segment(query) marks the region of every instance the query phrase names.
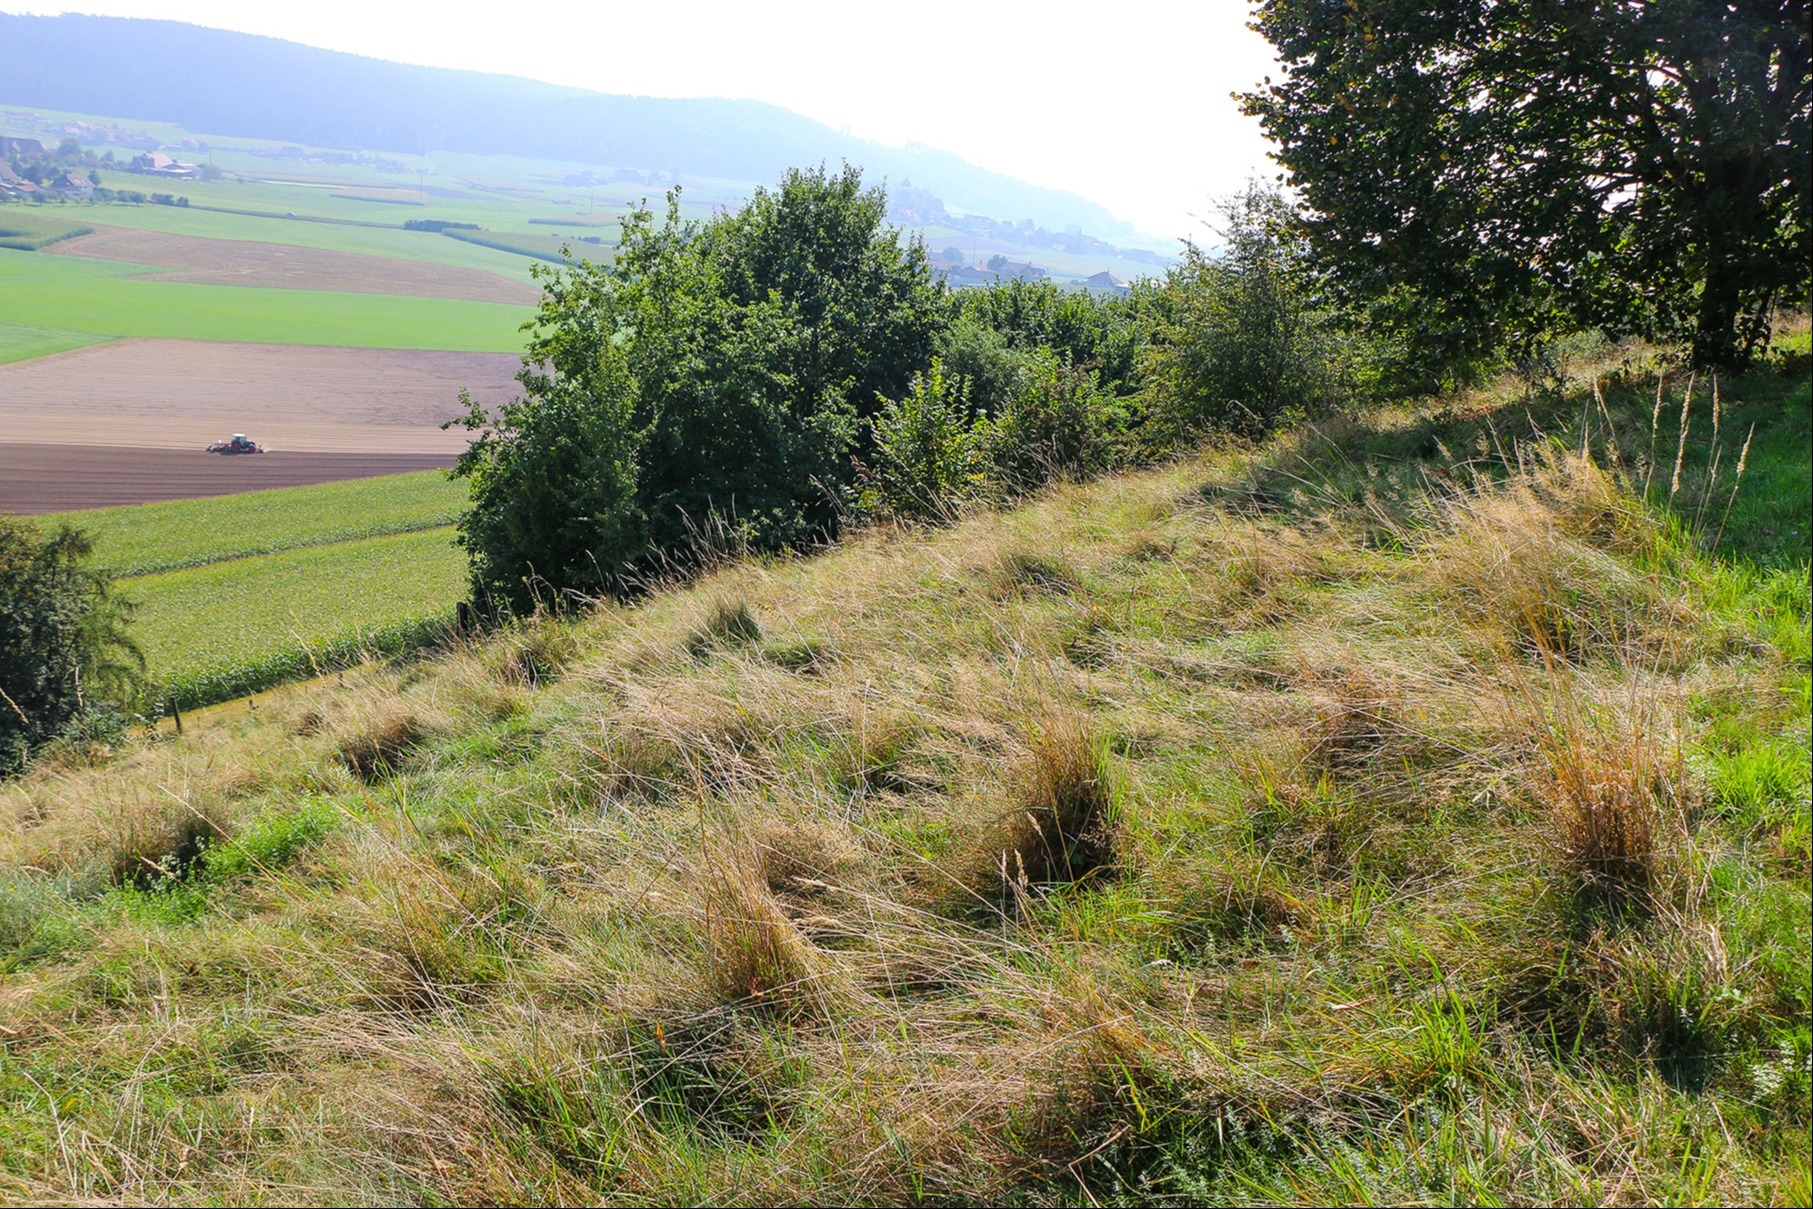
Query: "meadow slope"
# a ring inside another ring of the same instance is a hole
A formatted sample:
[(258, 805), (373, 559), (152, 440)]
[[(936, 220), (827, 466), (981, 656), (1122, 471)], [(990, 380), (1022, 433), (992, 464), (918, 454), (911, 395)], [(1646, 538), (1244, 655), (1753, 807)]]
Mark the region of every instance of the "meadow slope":
[[(12, 1199), (382, 1203), (1367, 1202), (1806, 1203), (1809, 1196), (1809, 608), (1805, 550), (1730, 531), (1724, 549), (1768, 552), (1775, 569), (1707, 557), (1700, 541), (1730, 518), (1731, 458), (1645, 506), (1676, 446), (1635, 379), (1557, 403), (1394, 411), (1077, 486), (937, 530), (873, 529), (813, 558), (729, 564), (691, 584), (570, 622), (537, 621), (419, 663), (367, 666), (267, 698), (255, 713), (111, 754), (64, 750), (0, 793), (0, 1194)], [(1756, 384), (1752, 411), (1804, 426), (1804, 374)]]

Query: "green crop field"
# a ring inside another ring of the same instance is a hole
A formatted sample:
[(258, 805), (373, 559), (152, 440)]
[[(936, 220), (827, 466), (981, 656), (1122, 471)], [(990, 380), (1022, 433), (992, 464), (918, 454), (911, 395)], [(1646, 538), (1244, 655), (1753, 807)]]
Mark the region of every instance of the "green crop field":
[(90, 334), (96, 339), (131, 336), (220, 341), (388, 348), (509, 352), (521, 348), (520, 325), (533, 314), (531, 308), (491, 303), (399, 296), (179, 283), (144, 280), (145, 268), (118, 263), (0, 251), (0, 322)]
[[(346, 217), (372, 218), (367, 212), (342, 206), (335, 212), (342, 222), (299, 210), (289, 218), (288, 199), (247, 185), (242, 193), (213, 193), (190, 207), (113, 204), (82, 207), (84, 219), (96, 224), (239, 242), (263, 242), (323, 250), (355, 253), (483, 270), (526, 281), (526, 267), (517, 256), (444, 239), (436, 233), (402, 229), (401, 222), (407, 215), (382, 212), (377, 217), (395, 219), (390, 223), (346, 223)], [(122, 176), (110, 183), (127, 188), (128, 178)]]
[(84, 531), (94, 540), (97, 564), (116, 576), (141, 576), (356, 539), (442, 528), (454, 522), (468, 495), (467, 484), (436, 470), (411, 474), (59, 514), (42, 518), (46, 523), (67, 523)]
[(92, 232), (92, 227), (16, 207), (8, 207), (0, 211), (0, 248), (27, 251), (34, 251), (59, 241)]
[(259, 690), (342, 660), (366, 645), (382, 650), (419, 641), (451, 620), (455, 603), (464, 597), (467, 558), (454, 544), (451, 527), (297, 549), (120, 581), (119, 592), (138, 606), (132, 630), (145, 655), (156, 704), (188, 708)]
[(108, 338), (90, 333), (68, 331), (0, 319), (0, 364), (34, 358), (102, 342)]

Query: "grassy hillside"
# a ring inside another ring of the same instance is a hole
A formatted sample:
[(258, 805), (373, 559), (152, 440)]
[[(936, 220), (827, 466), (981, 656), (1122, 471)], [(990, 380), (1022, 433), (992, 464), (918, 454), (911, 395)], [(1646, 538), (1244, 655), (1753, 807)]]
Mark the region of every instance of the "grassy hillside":
[[(369, 667), (267, 699), (257, 713), (92, 762), (68, 751), (0, 795), (0, 1189), (10, 1198), (282, 1202), (1567, 1202), (1807, 1203), (1812, 1000), (1807, 549), (1778, 547), (1725, 506), (1737, 446), (1646, 506), (1677, 444), (1635, 377), (1543, 407), (1483, 399), (1443, 413), (1407, 409), (1077, 487), (939, 531), (874, 531), (816, 558), (728, 566), (694, 585), (570, 624), (529, 626), (425, 664)], [(1764, 418), (1738, 496), (1806, 459), (1773, 434), (1807, 419), (1803, 374), (1729, 384)]]

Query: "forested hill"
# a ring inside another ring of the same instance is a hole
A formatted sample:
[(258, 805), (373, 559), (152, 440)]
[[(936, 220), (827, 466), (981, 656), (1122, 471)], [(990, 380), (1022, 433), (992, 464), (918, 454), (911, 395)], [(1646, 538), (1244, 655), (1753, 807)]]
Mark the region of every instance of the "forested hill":
[(757, 182), (772, 181), (791, 165), (846, 160), (864, 167), (868, 179), (911, 180), (956, 208), (1010, 220), (1029, 216), (1054, 229), (1073, 224), (1100, 236), (1129, 230), (1105, 209), (1074, 194), (1032, 186), (923, 146), (897, 149), (851, 137), (776, 106), (752, 101), (631, 97), (589, 92), (512, 77), (398, 64), (278, 40), (173, 22), (72, 15), (46, 17), (0, 14), (0, 100), (8, 104), (172, 121), (195, 131), (336, 147), (421, 153), (437, 150), (520, 155)]

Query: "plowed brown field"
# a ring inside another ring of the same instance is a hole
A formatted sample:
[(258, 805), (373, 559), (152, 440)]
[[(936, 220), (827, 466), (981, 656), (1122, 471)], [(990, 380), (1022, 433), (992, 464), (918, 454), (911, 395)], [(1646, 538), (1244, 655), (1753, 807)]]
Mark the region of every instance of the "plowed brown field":
[[(388, 294), (535, 305), (541, 294), (533, 286), (480, 270), (377, 256), (267, 243), (224, 240), (102, 226), (94, 234), (49, 245), (42, 254), (77, 256), (164, 267), (172, 270), (151, 279), (194, 283)], [(423, 239), (440, 238), (424, 232)]]
[[(466, 387), (474, 398), (493, 405), (515, 395), (518, 357), (506, 354), (285, 346), (134, 339), (0, 366), (0, 512), (35, 513), (211, 495), (403, 472), (451, 464), (469, 440), (464, 429), (441, 431), (440, 423), (460, 415), (459, 391)], [(202, 453), (208, 442), (242, 431), (275, 452), (231, 457)]]
[(278, 453), (230, 456), (212, 455), (195, 450), (0, 443), (0, 513), (32, 514), (210, 496), (408, 472), (452, 465), (455, 457), (446, 454), (372, 453)]
[(440, 431), (439, 424), (460, 414), (459, 391), (465, 387), (475, 399), (493, 405), (517, 393), (513, 377), (521, 359), (511, 354), (342, 348), (132, 339), (0, 366), (0, 439), (12, 443), (108, 446), (200, 450), (210, 441), (240, 431), (274, 449), (290, 452), (457, 454), (468, 442), (464, 430)]

